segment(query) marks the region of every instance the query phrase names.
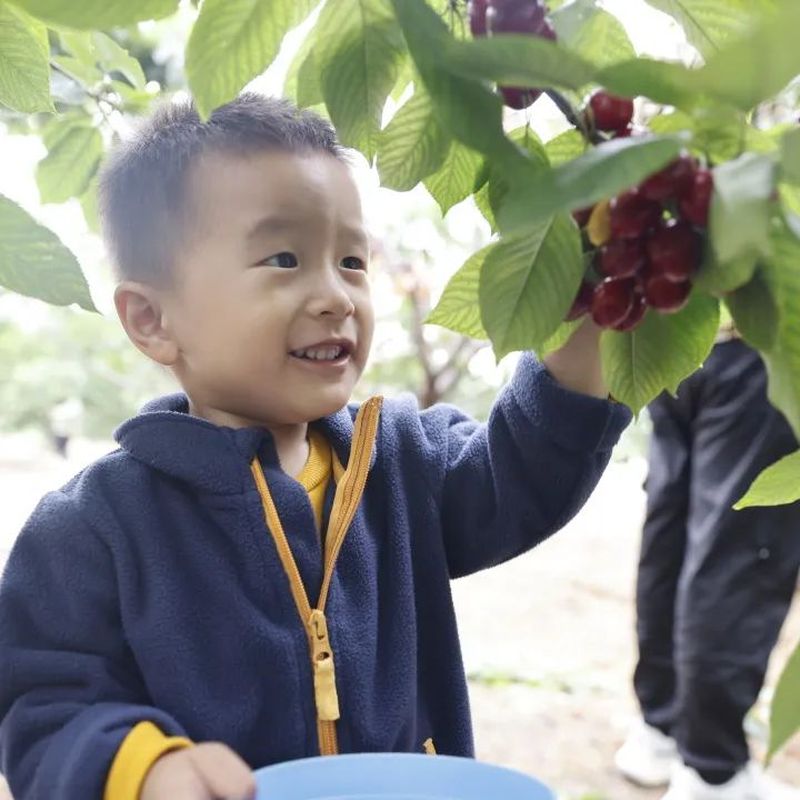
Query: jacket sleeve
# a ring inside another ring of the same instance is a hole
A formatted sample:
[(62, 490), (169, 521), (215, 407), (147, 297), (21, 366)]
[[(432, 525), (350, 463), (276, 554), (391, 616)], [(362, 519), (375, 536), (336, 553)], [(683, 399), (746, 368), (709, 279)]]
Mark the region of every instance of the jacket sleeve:
[(148, 719), (170, 737), (186, 733), (171, 716), (147, 704), (147, 693), (125, 641), (120, 619), (113, 562), (107, 545), (82, 520), (67, 494), (56, 492), (43, 497), (12, 548), (0, 585), (0, 769), (6, 776), (15, 800), (102, 800), (108, 770), (121, 743), (136, 724)]
[(620, 404), (575, 393), (560, 386), (532, 354), (523, 354), (511, 383), (499, 394), (486, 424), (480, 424), (450, 407), (435, 407), (421, 414), (427, 438), (444, 463), (441, 467), (440, 509), (445, 549), (451, 576), (456, 578), (502, 562), (528, 550), (565, 525), (580, 509), (593, 491), (609, 460), (614, 445), (631, 418), (630, 410)]

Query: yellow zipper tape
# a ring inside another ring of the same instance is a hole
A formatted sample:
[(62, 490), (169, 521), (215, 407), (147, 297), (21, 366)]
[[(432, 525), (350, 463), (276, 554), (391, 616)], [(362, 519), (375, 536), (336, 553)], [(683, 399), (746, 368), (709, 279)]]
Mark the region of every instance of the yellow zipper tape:
[(361, 499), (368, 474), (383, 398), (376, 397), (364, 402), (357, 415), (348, 465), (337, 487), (326, 538), (323, 581), (317, 608), (312, 609), (291, 549), (258, 459), (252, 459), (251, 470), (261, 499), (267, 525), (273, 537), (282, 564), (289, 580), (291, 592), (308, 637), (312, 663), (319, 744), (321, 755), (337, 754), (338, 746), (334, 721), (341, 718), (335, 679), (335, 663), (324, 610), (336, 561), (345, 537)]

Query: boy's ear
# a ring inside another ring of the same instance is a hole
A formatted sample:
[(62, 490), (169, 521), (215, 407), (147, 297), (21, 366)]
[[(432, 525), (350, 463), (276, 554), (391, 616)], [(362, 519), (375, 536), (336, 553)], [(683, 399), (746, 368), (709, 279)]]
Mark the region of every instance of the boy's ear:
[(179, 348), (167, 324), (158, 291), (151, 286), (131, 281), (123, 281), (116, 288), (114, 294), (115, 307), (121, 322), (129, 338), (138, 349), (155, 361), (165, 366), (173, 366), (178, 358)]

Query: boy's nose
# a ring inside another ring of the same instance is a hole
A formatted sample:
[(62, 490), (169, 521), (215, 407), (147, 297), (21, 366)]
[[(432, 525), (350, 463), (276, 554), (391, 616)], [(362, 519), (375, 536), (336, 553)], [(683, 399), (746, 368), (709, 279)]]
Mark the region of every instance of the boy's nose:
[(323, 278), (320, 278), (309, 304), (309, 310), (315, 316), (327, 315), (344, 318), (353, 314), (355, 309), (353, 301), (342, 280), (336, 275), (327, 275)]

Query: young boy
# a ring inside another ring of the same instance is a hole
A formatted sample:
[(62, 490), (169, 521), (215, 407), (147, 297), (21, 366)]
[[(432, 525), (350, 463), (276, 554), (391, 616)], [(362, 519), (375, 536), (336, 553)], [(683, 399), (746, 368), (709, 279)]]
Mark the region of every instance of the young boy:
[(141, 800), (245, 797), (253, 794), (252, 768), (323, 752), (402, 751), (473, 755), (469, 707), (448, 580), (518, 556), (564, 525), (590, 496), (630, 412), (609, 400), (600, 373), (596, 330), (588, 324), (542, 365), (526, 354), (484, 426), (446, 405), (419, 412), (412, 398), (346, 405), (368, 356), (373, 325), (367, 273), (369, 250), (357, 190), (332, 129), (324, 120), (279, 101), (246, 94), (202, 122), (189, 104), (163, 107), (104, 168), (101, 196), (107, 241), (120, 278), (114, 302), (128, 337), (145, 355), (172, 370), (185, 392), (156, 400), (115, 432), (120, 447), (41, 500), (14, 546), (0, 588), (0, 765), (17, 800)]

